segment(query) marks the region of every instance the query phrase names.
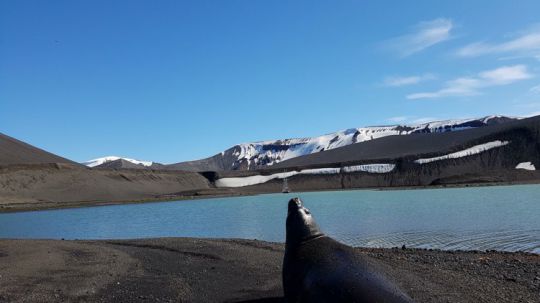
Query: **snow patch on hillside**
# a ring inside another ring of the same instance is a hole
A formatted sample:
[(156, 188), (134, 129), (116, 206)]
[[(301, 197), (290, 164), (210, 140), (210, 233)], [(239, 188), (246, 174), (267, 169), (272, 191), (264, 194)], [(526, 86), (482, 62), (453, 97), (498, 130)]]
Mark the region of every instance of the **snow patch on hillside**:
[(343, 172), (355, 172), (360, 171), (372, 173), (386, 173), (390, 172), (395, 168), (395, 164), (367, 164), (369, 165), (364, 165), (348, 166), (343, 168)]
[(93, 167), (98, 166), (105, 163), (115, 161), (121, 159), (135, 164), (139, 164), (145, 166), (150, 166), (154, 163), (150, 161), (142, 161), (134, 159), (126, 158), (115, 156), (106, 156), (108, 157), (104, 157), (90, 160), (82, 163), (84, 165), (89, 167)]
[(245, 177), (223, 178), (216, 180), (215, 184), (218, 187), (240, 187), (258, 184), (265, 183), (273, 179), (282, 179), (290, 177), (298, 174), (298, 171), (290, 171), (292, 172), (278, 173), (264, 176), (262, 175), (257, 175)]
[(529, 170), (533, 171), (537, 169), (535, 167), (532, 163), (533, 162), (524, 162), (520, 163), (514, 168), (519, 169)]
[(340, 168), (326, 168), (306, 169), (298, 171), (293, 171), (268, 175), (257, 175), (245, 177), (240, 177), (224, 178), (218, 179), (215, 183), (217, 187), (240, 187), (258, 184), (265, 183), (273, 179), (282, 179), (291, 177), (297, 175), (324, 174), (334, 174), (356, 172), (381, 173), (387, 173), (391, 171), (395, 168), (395, 164), (368, 164), (364, 165), (348, 166)]
[(490, 142), (474, 146), (461, 151), (456, 152), (441, 156), (437, 157), (430, 158), (426, 158), (415, 160), (414, 162), (419, 164), (423, 164), (442, 160), (459, 158), (473, 155), (481, 153), (488, 150), (506, 145), (510, 143), (509, 141), (503, 141), (498, 140)]

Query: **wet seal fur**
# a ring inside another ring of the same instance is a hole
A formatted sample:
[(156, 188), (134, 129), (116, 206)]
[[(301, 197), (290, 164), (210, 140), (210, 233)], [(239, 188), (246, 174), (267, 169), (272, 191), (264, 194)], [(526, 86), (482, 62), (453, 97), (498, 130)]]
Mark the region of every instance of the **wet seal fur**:
[(375, 265), (367, 258), (360, 255), (351, 248), (324, 235), (319, 228), (307, 208), (303, 207), (299, 198), (289, 200), (286, 224), (286, 246), (283, 267), (283, 286), (286, 302), (413, 302), (405, 293), (379, 273)]

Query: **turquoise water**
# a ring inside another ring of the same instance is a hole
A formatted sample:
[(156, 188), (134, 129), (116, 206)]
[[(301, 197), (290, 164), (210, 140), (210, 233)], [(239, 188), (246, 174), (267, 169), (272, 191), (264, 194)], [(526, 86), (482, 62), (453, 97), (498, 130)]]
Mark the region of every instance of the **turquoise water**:
[(285, 222), (288, 198), (296, 196), (301, 197), (325, 233), (343, 242), (354, 246), (389, 247), (405, 245), (412, 247), (450, 249), (492, 249), (512, 251), (519, 250), (540, 253), (540, 185), (520, 185), (488, 187), (415, 190), (394, 190), (388, 191), (366, 190), (280, 194), (153, 203), (0, 214), (0, 238), (105, 239), (114, 238), (181, 237), (242, 238), (284, 242)]

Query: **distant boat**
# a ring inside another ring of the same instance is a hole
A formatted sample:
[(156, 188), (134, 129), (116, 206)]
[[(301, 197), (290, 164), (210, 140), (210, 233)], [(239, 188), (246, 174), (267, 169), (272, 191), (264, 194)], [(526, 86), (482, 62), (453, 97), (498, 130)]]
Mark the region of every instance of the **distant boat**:
[(287, 178), (284, 178), (283, 181), (282, 193), (290, 193), (290, 189), (288, 185)]

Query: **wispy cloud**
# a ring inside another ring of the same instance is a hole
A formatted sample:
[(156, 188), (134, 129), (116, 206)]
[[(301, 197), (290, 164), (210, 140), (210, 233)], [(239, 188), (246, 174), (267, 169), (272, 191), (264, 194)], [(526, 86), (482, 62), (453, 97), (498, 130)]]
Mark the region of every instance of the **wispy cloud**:
[(434, 45), (450, 39), (453, 26), (453, 23), (450, 19), (441, 18), (433, 20), (421, 22), (414, 27), (410, 33), (391, 39), (385, 43), (387, 47), (398, 52), (401, 56), (405, 57), (421, 51)]
[(479, 73), (479, 77), (481, 81), (484, 86), (503, 85), (509, 84), (520, 80), (524, 80), (532, 77), (532, 75), (527, 71), (527, 67), (524, 65), (514, 65), (512, 66), (505, 66), (492, 70), (486, 71)]
[(536, 93), (540, 94), (540, 84), (535, 86), (531, 88), (530, 87), (530, 92), (535, 93)]
[(423, 74), (425, 75), (405, 76), (393, 76), (385, 78), (383, 84), (386, 86), (397, 87), (417, 84), (421, 82), (422, 82), (435, 79), (435, 76), (431, 74)]
[(481, 41), (472, 43), (463, 47), (457, 51), (457, 55), (463, 57), (474, 57), (487, 54), (515, 54), (536, 57), (534, 58), (540, 59), (540, 29), (537, 25), (536, 27), (510, 40), (498, 43), (492, 43)]
[(496, 69), (480, 72), (477, 76), (471, 77), (461, 77), (447, 82), (444, 88), (437, 91), (431, 92), (423, 92), (407, 95), (406, 99), (420, 99), (435, 98), (459, 96), (470, 96), (480, 94), (480, 89), (485, 87), (505, 85), (518, 81), (527, 79), (533, 76), (529, 73), (525, 65), (514, 65), (512, 66), (504, 66)]

